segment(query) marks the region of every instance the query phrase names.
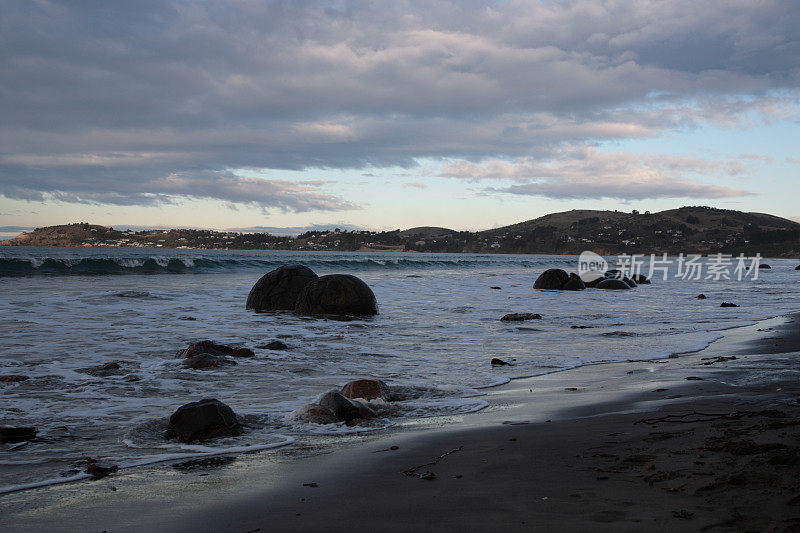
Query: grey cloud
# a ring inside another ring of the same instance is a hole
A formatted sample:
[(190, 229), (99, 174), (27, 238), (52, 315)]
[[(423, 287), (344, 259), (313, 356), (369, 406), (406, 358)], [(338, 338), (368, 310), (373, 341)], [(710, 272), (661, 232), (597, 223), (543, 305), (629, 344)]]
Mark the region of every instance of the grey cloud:
[(791, 0), (697, 2), (693, 0), (506, 2), (448, 1), (348, 2), (153, 1), (127, 2), (0, 2), (0, 194), (15, 198), (134, 204), (174, 201), (187, 195), (289, 210), (333, 210), (353, 207), (316, 186), (269, 180), (257, 182), (231, 177), (229, 169), (281, 169), (414, 167), (421, 158), (461, 158), (472, 162), (494, 157), (551, 157), (566, 145), (658, 136), (668, 129), (705, 123), (734, 124), (755, 114), (767, 120), (796, 115), (800, 71), (800, 4)]

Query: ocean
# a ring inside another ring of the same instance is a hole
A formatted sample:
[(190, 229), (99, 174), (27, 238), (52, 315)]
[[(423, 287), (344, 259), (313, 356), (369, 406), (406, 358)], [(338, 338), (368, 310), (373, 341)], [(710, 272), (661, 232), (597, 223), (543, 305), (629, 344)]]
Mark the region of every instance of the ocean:
[[(203, 250), (1, 247), (0, 251), (0, 375), (28, 375), (28, 381), (0, 384), (3, 426), (37, 426), (40, 436), (32, 442), (0, 444), (0, 491), (82, 477), (79, 462), (87, 456), (123, 467), (216, 453), (251, 451), (290, 444), (302, 435), (319, 434), (332, 436), (380, 430), (401, 421), (421, 417), (464, 414), (485, 408), (485, 390), (513, 379), (605, 362), (659, 358), (703, 348), (720, 336), (720, 331), (800, 309), (797, 260), (768, 259), (772, 267), (744, 280), (681, 279), (674, 263), (665, 276), (629, 291), (539, 291), (532, 288), (535, 278), (548, 267), (577, 271), (578, 257), (533, 255), (295, 252)], [(380, 314), (372, 318), (343, 321), (247, 311), (244, 304), (251, 286), (266, 272), (285, 264), (304, 264), (319, 274), (346, 273), (361, 277), (377, 295)], [(293, 418), (297, 410), (323, 393), (359, 377), (375, 377), (404, 392), (408, 399), (381, 407), (379, 419), (355, 426), (309, 424)], [(180, 405), (203, 398), (216, 398), (230, 405), (244, 420), (244, 435), (194, 446), (167, 441), (163, 436), (167, 417)], [(175, 353), (192, 342), (206, 339), (253, 348), (256, 357), (237, 360), (237, 365), (206, 371), (184, 369)], [(501, 322), (499, 317), (512, 312), (540, 313), (543, 319), (517, 323)], [(112, 361), (121, 367), (111, 375), (99, 376), (91, 369)], [(258, 347), (278, 338), (290, 349), (276, 352)], [(510, 362), (510, 366), (490, 366), (494, 357)], [(720, 308), (721, 301), (733, 301), (740, 307)]]

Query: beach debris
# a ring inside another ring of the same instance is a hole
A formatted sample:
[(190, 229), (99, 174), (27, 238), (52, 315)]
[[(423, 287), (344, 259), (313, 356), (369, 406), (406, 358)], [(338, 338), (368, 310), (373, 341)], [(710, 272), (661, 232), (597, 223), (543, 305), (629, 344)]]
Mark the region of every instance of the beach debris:
[(693, 518), (694, 514), (693, 512), (690, 512), (684, 509), (680, 509), (682, 510), (672, 512), (673, 517), (683, 519), (690, 520)]
[(319, 277), (308, 283), (304, 286), (298, 295), (294, 309), (297, 314), (314, 316), (323, 315), (366, 316), (378, 314), (377, 302), (374, 293), (367, 284), (357, 277), (349, 274), (333, 274)]
[(263, 345), (257, 347), (261, 349), (276, 350), (286, 350), (289, 348), (286, 344), (279, 340), (275, 340)]
[(236, 457), (232, 456), (214, 456), (188, 460), (178, 463), (172, 465), (173, 469), (184, 472), (193, 472), (199, 470), (207, 470), (226, 466), (236, 461)]
[(415, 471), (425, 467), (433, 466), (439, 463), (443, 459), (453, 454), (463, 450), (463, 445), (457, 448), (444, 453), (438, 456), (431, 462), (416, 466), (408, 469), (403, 472), (406, 476), (413, 477), (420, 477), (422, 476)]
[(783, 411), (772, 409), (767, 410), (755, 411), (741, 411), (739, 410), (728, 413), (707, 413), (695, 411), (687, 413), (666, 415), (662, 417), (648, 418), (644, 418), (634, 422), (634, 425), (641, 423), (652, 425), (664, 422), (671, 423), (686, 423), (705, 422), (719, 420), (737, 420), (745, 417), (762, 416), (770, 418), (782, 418), (787, 416)]
[(4, 426), (0, 428), (0, 442), (5, 443), (15, 443), (35, 439), (37, 435), (37, 428), (33, 427), (16, 427)]
[(179, 441), (189, 443), (195, 441), (227, 436), (238, 436), (243, 432), (237, 416), (230, 407), (216, 399), (204, 399), (199, 401), (186, 404), (178, 408), (169, 418), (168, 429), (165, 435), (166, 438), (175, 438)]
[(305, 286), (319, 277), (308, 267), (301, 265), (285, 265), (269, 272), (260, 278), (251, 289), (246, 302), (246, 308), (261, 312), (270, 311), (289, 311), (294, 309), (297, 298)]
[(543, 319), (541, 315), (537, 313), (511, 313), (503, 316), (500, 320), (503, 321), (517, 321), (538, 320)]
[(0, 378), (0, 382), (9, 383), (13, 383), (25, 381), (29, 379), (29, 376), (19, 375), (2, 375)]
[(320, 397), (318, 404), (323, 407), (328, 409), (333, 413), (337, 420), (347, 422), (357, 419), (365, 419), (374, 418), (376, 415), (374, 411), (364, 404), (360, 402), (351, 400), (344, 396), (339, 391), (330, 391)]
[(302, 486), (307, 487), (314, 488), (318, 488), (318, 484), (315, 482), (311, 482), (307, 483), (303, 483)]
[(699, 294), (694, 298), (699, 299), (703, 299), (703, 300), (707, 299), (707, 296), (701, 293), (702, 294)]
[(700, 363), (702, 365), (711, 365), (716, 363), (728, 361), (737, 359), (736, 356), (719, 356), (715, 357), (704, 358), (700, 359), (707, 362)]
[(720, 307), (738, 307), (740, 306), (732, 302), (722, 302), (720, 305)]
[(502, 360), (498, 358), (492, 358), (490, 362), (491, 366), (514, 366), (510, 363)]
[(375, 379), (359, 379), (348, 382), (344, 385), (339, 393), (349, 399), (360, 398), (367, 400), (367, 401), (379, 398), (388, 401), (392, 398), (388, 387), (383, 381)]

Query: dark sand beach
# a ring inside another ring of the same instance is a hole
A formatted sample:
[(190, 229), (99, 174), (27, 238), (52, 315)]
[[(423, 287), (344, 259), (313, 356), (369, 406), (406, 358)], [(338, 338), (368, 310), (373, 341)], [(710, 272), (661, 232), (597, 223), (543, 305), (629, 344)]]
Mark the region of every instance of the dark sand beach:
[(725, 337), (700, 352), (670, 359), (596, 365), (513, 382), (489, 392), (490, 407), (482, 412), (446, 420), (428, 418), (382, 434), (344, 438), (322, 449), (304, 444), (271, 452), (181, 465), (158, 465), (124, 471), (106, 478), (10, 494), (0, 498), (3, 528), (8, 531), (78, 530), (89, 531), (417, 531), (421, 530), (472, 531), (529, 530), (542, 531), (791, 531), (800, 530), (800, 386), (795, 352), (800, 350), (800, 315), (792, 315), (725, 332)]

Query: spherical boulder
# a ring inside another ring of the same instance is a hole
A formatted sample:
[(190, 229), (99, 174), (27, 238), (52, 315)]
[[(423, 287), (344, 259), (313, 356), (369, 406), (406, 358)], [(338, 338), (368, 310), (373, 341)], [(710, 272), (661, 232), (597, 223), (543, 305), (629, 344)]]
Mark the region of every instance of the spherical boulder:
[(322, 407), (328, 409), (333, 413), (337, 420), (347, 422), (357, 419), (366, 419), (375, 417), (375, 413), (367, 406), (357, 401), (350, 400), (337, 391), (330, 391), (322, 396), (318, 403)]
[(561, 290), (564, 285), (566, 284), (569, 279), (567, 272), (562, 269), (547, 269), (535, 280), (533, 288), (536, 289), (540, 289)]
[(634, 274), (634, 275), (630, 277), (638, 284), (651, 284), (651, 280), (646, 277), (645, 275), (641, 274)]
[(186, 404), (180, 407), (170, 416), (168, 428), (165, 436), (187, 443), (199, 440), (204, 440), (219, 437), (240, 435), (242, 431), (238, 418), (230, 407), (216, 399), (204, 399), (199, 401)]
[(295, 312), (302, 315), (340, 315), (365, 316), (378, 314), (377, 302), (374, 294), (367, 284), (355, 276), (342, 274), (335, 274), (322, 276), (308, 283), (301, 291), (296, 301)]
[(626, 283), (620, 279), (609, 278), (602, 281), (595, 286), (599, 289), (620, 290), (629, 290), (631, 287)]
[(340, 393), (347, 398), (352, 399), (357, 398), (361, 398), (368, 401), (373, 399), (380, 398), (388, 401), (390, 397), (389, 389), (383, 381), (372, 379), (357, 379), (349, 382), (343, 386)]
[(629, 287), (633, 288), (637, 286), (637, 283), (633, 280), (630, 278), (626, 276), (621, 277), (622, 281), (629, 285)]
[(570, 273), (567, 282), (562, 286), (562, 290), (570, 290), (574, 291), (583, 290), (587, 288), (583, 280), (577, 275), (573, 273)]
[(773, 268), (768, 264), (764, 263), (760, 263), (758, 268), (761, 269), (769, 269)]
[(319, 277), (311, 269), (302, 265), (287, 265), (278, 268), (266, 274), (259, 279), (252, 288), (247, 299), (246, 308), (258, 311), (272, 311), (293, 310), (299, 294), (306, 285)]

